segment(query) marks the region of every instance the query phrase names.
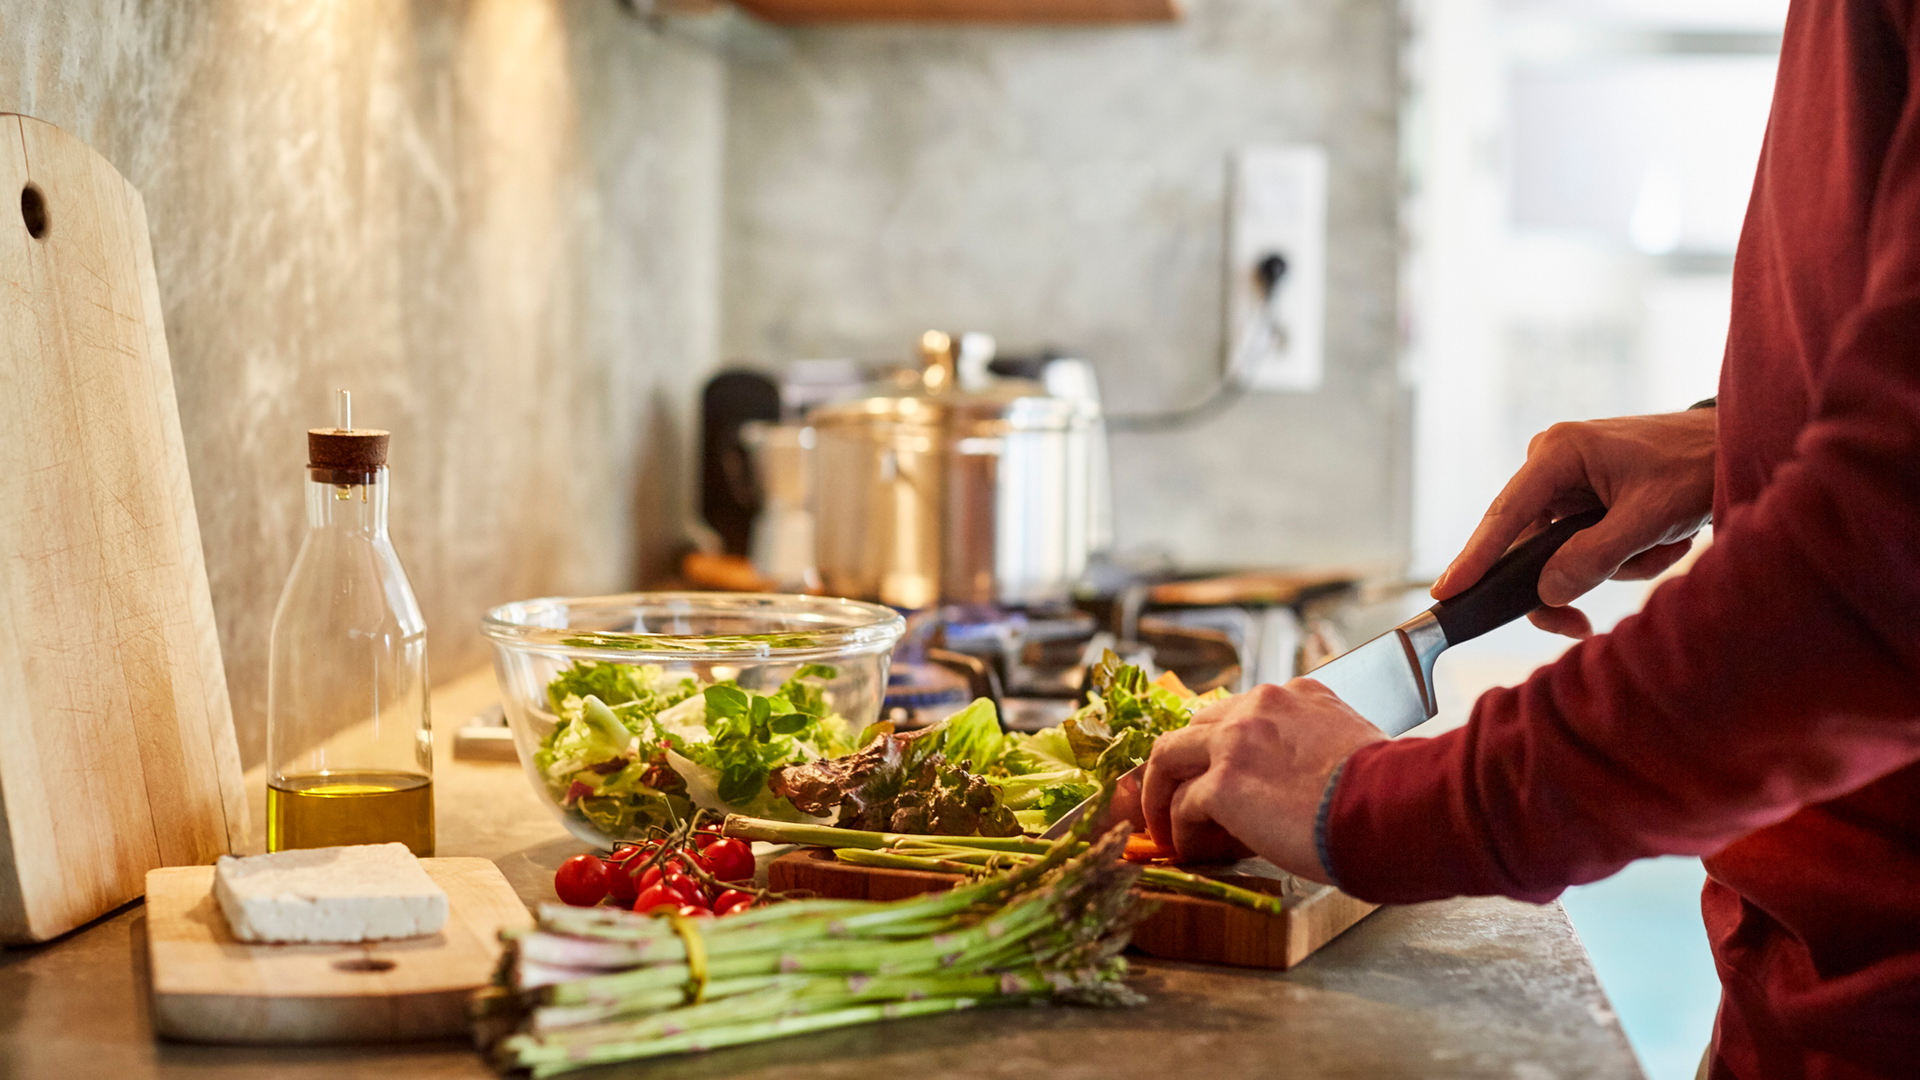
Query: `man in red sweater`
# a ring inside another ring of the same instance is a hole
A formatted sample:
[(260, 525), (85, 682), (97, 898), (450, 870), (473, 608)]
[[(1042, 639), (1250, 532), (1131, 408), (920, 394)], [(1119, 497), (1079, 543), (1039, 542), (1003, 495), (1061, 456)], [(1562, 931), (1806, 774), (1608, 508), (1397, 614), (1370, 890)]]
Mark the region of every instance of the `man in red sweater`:
[[(1261, 689), (1217, 705), (1155, 747), (1143, 794), (1149, 828), (1184, 854), (1216, 852), (1229, 836), (1296, 872), (1382, 903), (1493, 893), (1542, 902), (1648, 855), (1701, 854), (1709, 874), (1702, 905), (1723, 988), (1710, 1070), (1715, 1078), (1920, 1076), (1920, 214), (1920, 5), (1913, 0), (1794, 0), (1786, 27), (1773, 110), (1735, 268), (1734, 311), (1716, 408), (1557, 427), (1544, 434), (1433, 593), (1444, 598), (1470, 585), (1515, 538), (1540, 521), (1601, 504), (1607, 517), (1566, 544), (1542, 573), (1540, 626), (1587, 638), (1518, 687), (1487, 692), (1465, 727), (1431, 739), (1388, 741), (1312, 679)], [(1568, 603), (1606, 577), (1645, 577), (1674, 562), (1711, 512), (1717, 537), (1689, 572), (1655, 590), (1643, 612), (1596, 638)]]

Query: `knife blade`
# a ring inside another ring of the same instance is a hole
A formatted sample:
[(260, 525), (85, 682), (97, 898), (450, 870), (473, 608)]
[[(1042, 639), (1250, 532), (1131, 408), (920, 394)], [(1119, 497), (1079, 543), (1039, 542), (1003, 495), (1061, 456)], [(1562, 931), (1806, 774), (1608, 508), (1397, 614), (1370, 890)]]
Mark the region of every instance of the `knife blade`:
[[(1305, 674), (1325, 685), (1363, 717), (1390, 736), (1399, 735), (1436, 715), (1438, 706), (1433, 680), (1434, 663), (1443, 651), (1520, 618), (1541, 606), (1537, 590), (1540, 572), (1551, 557), (1574, 534), (1597, 523), (1606, 514), (1602, 508), (1562, 518), (1510, 548), (1472, 587)], [(1097, 799), (1097, 794), (1069, 811), (1040, 835), (1046, 841), (1064, 836)], [(1137, 788), (1143, 778), (1144, 762), (1115, 781)]]

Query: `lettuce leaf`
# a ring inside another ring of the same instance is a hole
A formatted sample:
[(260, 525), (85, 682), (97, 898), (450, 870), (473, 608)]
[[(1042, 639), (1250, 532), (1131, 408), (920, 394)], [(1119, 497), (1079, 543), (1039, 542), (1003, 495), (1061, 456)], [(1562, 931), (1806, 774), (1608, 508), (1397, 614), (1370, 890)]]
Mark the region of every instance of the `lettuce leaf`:
[(552, 712), (564, 716), (568, 699), (593, 697), (617, 711), (651, 715), (697, 693), (698, 685), (690, 678), (671, 679), (659, 665), (633, 665), (578, 661), (554, 678), (546, 689)]
[(578, 813), (612, 839), (625, 839), (680, 821), (694, 807), (792, 820), (813, 820), (770, 792), (766, 781), (772, 768), (850, 751), (851, 726), (831, 711), (823, 681), (837, 676), (835, 668), (814, 664), (801, 666), (773, 695), (747, 689), (730, 680), (703, 686), (691, 678), (671, 677), (659, 666), (581, 661), (555, 676), (546, 691), (558, 722), (535, 753), (535, 764), (555, 801), (568, 813)]
[[(984, 773), (998, 762), (1003, 753), (1007, 738), (1001, 727), (997, 712), (989, 698), (980, 698), (936, 724), (939, 743), (929, 749), (944, 755), (947, 760), (977, 773)], [(932, 732), (926, 738), (936, 737)]]
[(844, 828), (947, 835), (1013, 836), (1020, 827), (998, 787), (985, 777), (946, 756), (945, 751), (996, 757), (1004, 739), (991, 701), (980, 700), (929, 729), (907, 733), (879, 732), (861, 749), (849, 755), (774, 769), (769, 787), (806, 813), (837, 814), (837, 824)]
[(1096, 792), (1100, 786), (1146, 761), (1158, 736), (1186, 726), (1199, 709), (1230, 695), (1219, 689), (1194, 698), (1158, 681), (1149, 681), (1140, 668), (1122, 664), (1110, 650), (1092, 670), (1094, 689), (1087, 704), (1060, 725), (1027, 735), (1007, 734), (999, 759), (988, 775), (1026, 828), (1043, 828)]

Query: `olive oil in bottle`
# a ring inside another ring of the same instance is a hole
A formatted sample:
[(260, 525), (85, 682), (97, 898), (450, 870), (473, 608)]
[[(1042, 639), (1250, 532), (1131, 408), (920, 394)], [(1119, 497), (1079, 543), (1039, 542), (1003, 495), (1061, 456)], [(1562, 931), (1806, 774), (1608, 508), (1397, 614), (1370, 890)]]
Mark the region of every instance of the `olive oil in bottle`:
[(431, 780), (416, 773), (367, 771), (286, 776), (270, 783), (267, 794), (269, 850), (278, 850), (392, 842), (405, 843), (417, 856), (432, 856), (435, 843)]
[(387, 431), (352, 428), (348, 394), (340, 391), (338, 427), (310, 430), (306, 491), (308, 529), (276, 609), (271, 631), (268, 688), (268, 850), (401, 842), (421, 857), (433, 855), (432, 744), (428, 711), (425, 626), (417, 602), (388, 534)]

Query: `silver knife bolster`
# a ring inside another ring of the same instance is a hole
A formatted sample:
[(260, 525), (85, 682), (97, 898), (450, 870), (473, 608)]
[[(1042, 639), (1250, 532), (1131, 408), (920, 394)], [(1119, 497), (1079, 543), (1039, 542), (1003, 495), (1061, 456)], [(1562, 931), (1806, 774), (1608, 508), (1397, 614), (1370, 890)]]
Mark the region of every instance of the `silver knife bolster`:
[(1447, 644), (1445, 634), (1432, 612), (1426, 612), (1308, 672), (1307, 677), (1322, 682), (1358, 713), (1390, 735), (1399, 735), (1437, 715), (1437, 699), (1433, 678), (1434, 661)]
[(1422, 690), (1429, 719), (1438, 713), (1437, 692), (1434, 679), (1434, 669), (1437, 656), (1450, 645), (1433, 609), (1429, 609), (1400, 625), (1396, 630), (1413, 666), (1419, 671)]

